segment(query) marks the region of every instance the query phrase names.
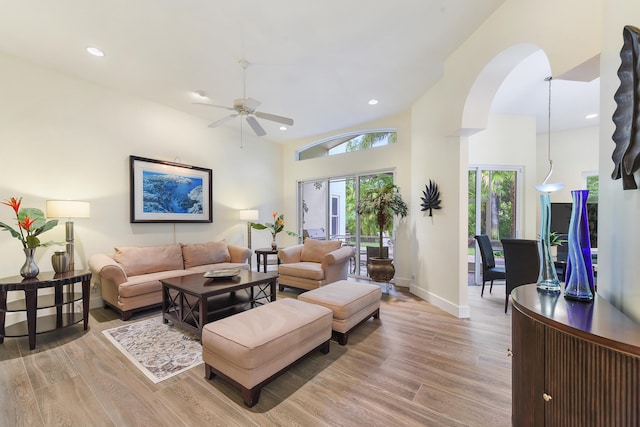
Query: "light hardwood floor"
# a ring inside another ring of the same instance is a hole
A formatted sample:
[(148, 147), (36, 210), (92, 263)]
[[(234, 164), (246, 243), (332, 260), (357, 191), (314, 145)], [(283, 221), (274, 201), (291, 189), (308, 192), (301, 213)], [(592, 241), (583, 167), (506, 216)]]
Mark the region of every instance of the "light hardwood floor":
[[(399, 288), (383, 296), (380, 319), (368, 321), (352, 333), (345, 347), (332, 342), (329, 355), (316, 352), (265, 387), (258, 404), (250, 409), (245, 407), (237, 390), (219, 379), (205, 381), (203, 365), (154, 385), (106, 339), (101, 331), (124, 323), (111, 311), (101, 308), (92, 310), (89, 330), (85, 333), (80, 325), (38, 336), (36, 349), (30, 352), (26, 338), (7, 338), (0, 347), (0, 426), (296, 426), (511, 426), (511, 360), (506, 355), (511, 343), (511, 312), (504, 314), (504, 286), (494, 286), (493, 292), (480, 299), (480, 286), (469, 288), (470, 319), (457, 319)], [(286, 290), (280, 297), (295, 296)], [(159, 310), (144, 315), (159, 315)]]

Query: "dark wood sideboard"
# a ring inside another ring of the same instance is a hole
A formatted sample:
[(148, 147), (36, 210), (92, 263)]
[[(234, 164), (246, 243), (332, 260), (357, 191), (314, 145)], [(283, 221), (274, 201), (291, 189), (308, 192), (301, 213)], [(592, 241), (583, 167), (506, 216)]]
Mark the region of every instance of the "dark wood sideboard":
[(515, 426), (640, 426), (640, 326), (598, 295), (591, 304), (566, 300), (562, 294), (554, 295), (538, 292), (535, 284), (517, 287), (512, 294), (513, 313), (512, 318), (512, 348), (509, 352), (513, 359), (512, 372), (512, 421)]

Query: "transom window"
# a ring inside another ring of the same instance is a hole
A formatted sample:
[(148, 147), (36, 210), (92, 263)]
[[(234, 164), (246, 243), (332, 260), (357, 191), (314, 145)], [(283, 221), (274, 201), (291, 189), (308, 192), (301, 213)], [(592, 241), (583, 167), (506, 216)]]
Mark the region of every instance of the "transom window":
[(340, 154), (344, 153), (369, 149), (396, 143), (397, 141), (397, 133), (395, 129), (378, 129), (376, 130), (362, 131), (339, 135), (318, 141), (304, 147), (297, 152), (297, 156), (298, 160), (303, 160)]

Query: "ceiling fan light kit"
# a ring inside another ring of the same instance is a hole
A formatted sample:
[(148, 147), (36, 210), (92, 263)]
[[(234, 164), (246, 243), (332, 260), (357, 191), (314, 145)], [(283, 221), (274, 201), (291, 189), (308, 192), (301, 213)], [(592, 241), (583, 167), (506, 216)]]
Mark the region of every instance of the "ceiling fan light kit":
[(290, 118), (260, 111), (256, 111), (257, 107), (261, 105), (261, 102), (253, 98), (246, 96), (246, 69), (249, 65), (248, 61), (243, 59), (238, 62), (243, 70), (243, 97), (234, 100), (232, 107), (199, 102), (193, 103), (195, 104), (235, 111), (231, 115), (224, 117), (208, 125), (208, 127), (213, 128), (217, 127), (226, 122), (237, 117), (244, 117), (246, 121), (253, 131), (258, 136), (263, 136), (267, 134), (257, 119), (258, 118), (279, 123), (288, 126), (293, 126), (294, 120)]

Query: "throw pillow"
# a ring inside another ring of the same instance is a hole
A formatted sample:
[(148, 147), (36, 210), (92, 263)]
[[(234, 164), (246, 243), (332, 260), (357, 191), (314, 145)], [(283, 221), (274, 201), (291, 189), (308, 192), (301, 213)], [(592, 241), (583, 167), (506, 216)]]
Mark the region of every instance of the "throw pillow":
[(183, 261), (181, 248), (179, 244), (173, 244), (171, 245), (144, 247), (116, 247), (114, 258), (122, 267), (128, 276), (132, 276), (170, 270), (183, 270)]
[(196, 266), (226, 262), (230, 262), (231, 258), (226, 241), (221, 241), (219, 242), (212, 242), (196, 244), (182, 244), (182, 253), (184, 260), (184, 268), (188, 269)]
[(320, 263), (326, 254), (335, 250), (341, 247), (342, 243), (341, 241), (325, 240), (319, 240), (307, 238), (305, 239), (301, 253), (301, 262), (315, 262)]

